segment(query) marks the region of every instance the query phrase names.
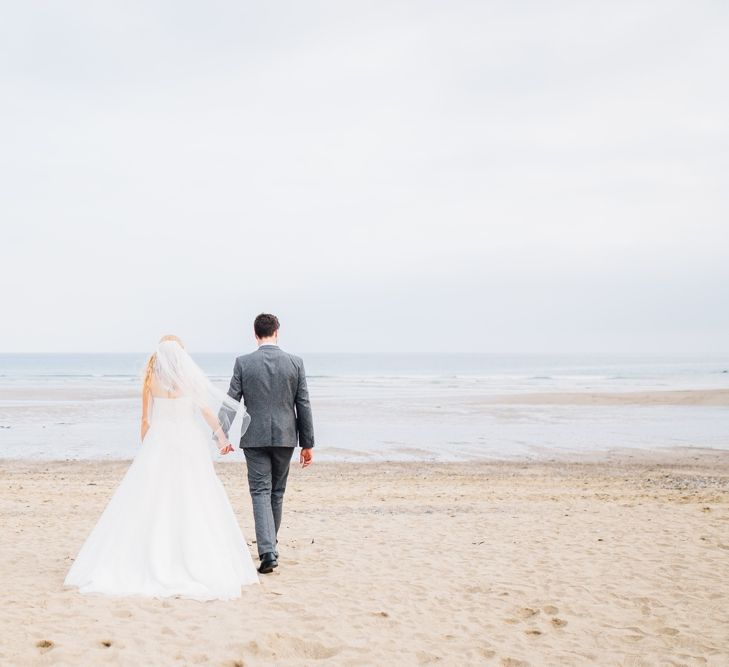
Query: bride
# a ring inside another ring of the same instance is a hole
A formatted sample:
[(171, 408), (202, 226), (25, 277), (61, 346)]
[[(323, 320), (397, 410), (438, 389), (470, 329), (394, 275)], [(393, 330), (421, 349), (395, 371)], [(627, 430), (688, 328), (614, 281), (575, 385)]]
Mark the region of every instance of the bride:
[[(82, 593), (101, 593), (109, 595), (163, 597), (178, 596), (202, 600), (235, 598), (240, 596), (240, 586), (258, 582), (255, 567), (225, 491), (215, 472), (210, 452), (210, 429), (214, 433), (221, 455), (233, 450), (225, 434), (230, 424), (221, 424), (216, 415), (222, 404), (221, 416), (234, 415), (241, 405), (214, 387), (185, 350), (181, 340), (175, 336), (163, 336), (147, 364), (142, 391), (142, 445), (103, 513), (82, 547), (65, 580), (65, 584), (78, 587)], [(251, 420), (242, 406), (243, 431)]]

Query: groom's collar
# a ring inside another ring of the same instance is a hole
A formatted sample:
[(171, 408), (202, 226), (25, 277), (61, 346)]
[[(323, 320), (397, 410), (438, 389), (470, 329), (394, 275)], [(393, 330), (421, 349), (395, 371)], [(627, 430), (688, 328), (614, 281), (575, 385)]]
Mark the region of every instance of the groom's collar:
[(269, 347), (279, 347), (277, 343), (266, 343), (258, 346), (259, 350), (260, 348)]

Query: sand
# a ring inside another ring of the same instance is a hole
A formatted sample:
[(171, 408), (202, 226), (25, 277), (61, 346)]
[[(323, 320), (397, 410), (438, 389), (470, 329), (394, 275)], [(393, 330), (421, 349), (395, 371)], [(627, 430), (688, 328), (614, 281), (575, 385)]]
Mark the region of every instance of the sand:
[[(659, 453), (631, 452), (632, 462), (616, 451), (595, 462), (318, 464), (308, 470), (292, 469), (281, 539), (281, 567), (233, 602), (86, 597), (61, 585), (69, 564), (129, 464), (122, 462), (1, 462), (0, 509), (3, 529), (0, 624), (0, 665), (421, 665), (729, 665), (729, 453), (689, 449)], [(250, 543), (254, 534), (242, 463), (217, 467)]]
[(491, 403), (533, 405), (594, 405), (599, 406), (622, 405), (655, 406), (688, 406), (725, 407), (729, 406), (729, 389), (708, 389), (692, 390), (662, 390), (607, 392), (557, 392), (523, 393), (480, 397), (480, 401), (486, 404)]

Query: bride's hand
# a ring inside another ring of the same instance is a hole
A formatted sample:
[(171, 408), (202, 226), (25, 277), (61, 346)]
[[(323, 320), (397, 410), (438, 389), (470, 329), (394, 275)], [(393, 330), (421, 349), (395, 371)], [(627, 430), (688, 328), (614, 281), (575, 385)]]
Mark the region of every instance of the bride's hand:
[(219, 452), (221, 455), (225, 455), (231, 452), (233, 452), (233, 448), (231, 444), (229, 443), (228, 443), (219, 448)]

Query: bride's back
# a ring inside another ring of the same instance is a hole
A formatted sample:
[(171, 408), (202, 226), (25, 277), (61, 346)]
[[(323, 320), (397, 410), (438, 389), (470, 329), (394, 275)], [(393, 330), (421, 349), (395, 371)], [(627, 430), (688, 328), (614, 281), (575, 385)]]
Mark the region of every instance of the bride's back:
[(171, 390), (164, 386), (162, 384), (156, 373), (153, 373), (150, 379), (149, 386), (149, 390), (153, 398), (178, 398), (182, 397), (182, 393), (177, 390)]
[[(195, 404), (188, 397), (178, 390), (168, 389), (162, 384), (157, 376), (153, 374), (149, 382), (150, 407), (149, 414), (151, 423), (158, 427), (173, 426), (177, 428), (189, 428), (191, 419), (195, 418), (199, 415), (199, 411), (195, 409)], [(161, 432), (157, 435), (164, 438)]]

